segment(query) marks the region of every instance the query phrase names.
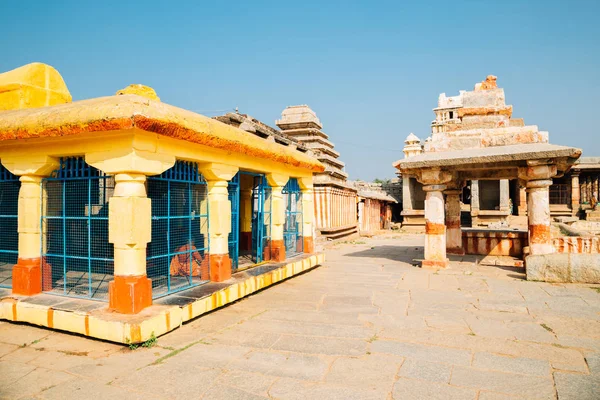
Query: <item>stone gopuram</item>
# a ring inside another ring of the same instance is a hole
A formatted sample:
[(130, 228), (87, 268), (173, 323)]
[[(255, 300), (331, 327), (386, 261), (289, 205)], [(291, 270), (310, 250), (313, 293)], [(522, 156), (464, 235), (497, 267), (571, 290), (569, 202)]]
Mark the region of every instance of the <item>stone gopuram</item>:
[(357, 233), (357, 190), (347, 183), (348, 174), (343, 170), (345, 164), (338, 159), (340, 154), (334, 149), (334, 145), (322, 130), (322, 125), (315, 112), (306, 105), (288, 106), (282, 113), (281, 119), (276, 121), (277, 126), (289, 137), (297, 140), (313, 152), (315, 156), (325, 167), (324, 172), (314, 174), (313, 180), (315, 197), (315, 218), (316, 228), (322, 236), (334, 239)]

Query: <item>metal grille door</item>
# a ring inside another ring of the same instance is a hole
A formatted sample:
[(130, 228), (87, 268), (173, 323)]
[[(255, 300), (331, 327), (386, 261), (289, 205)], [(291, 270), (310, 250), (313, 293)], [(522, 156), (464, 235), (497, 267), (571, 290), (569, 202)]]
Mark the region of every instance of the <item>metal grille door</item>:
[(108, 296), (108, 284), (113, 279), (114, 267), (114, 256), (113, 247), (108, 241), (108, 203), (114, 189), (114, 178), (86, 164), (83, 158), (62, 158), (60, 162), (60, 167), (49, 177), (43, 180), (42, 209), (42, 270), (43, 289), (61, 295), (97, 299), (106, 301)]
[(302, 209), (302, 194), (297, 179), (291, 177), (285, 186), (282, 191), (284, 200), (285, 208), (284, 237), (284, 241), (286, 252), (286, 256), (290, 257), (303, 252), (302, 227), (303, 222)]
[(0, 166), (0, 231), (2, 234), (2, 240), (0, 240), (0, 287), (12, 288), (12, 268), (17, 263), (18, 257), (18, 201), (20, 185), (19, 177), (12, 174), (2, 166)]
[(148, 178), (148, 196), (152, 202), (152, 240), (147, 249), (147, 275), (152, 281), (154, 298), (189, 288), (209, 280), (208, 233), (208, 194), (206, 181), (200, 173), (196, 163), (178, 161), (173, 167), (160, 175)]
[(228, 184), (228, 195), (231, 206), (231, 231), (228, 237), (229, 256), (231, 260), (233, 270), (237, 270), (239, 263), (239, 227), (240, 223), (239, 218), (240, 196), (240, 176), (238, 172)]
[(254, 174), (253, 177), (254, 180), (252, 192), (252, 262), (257, 263), (270, 259), (270, 251), (269, 246), (271, 234), (271, 189), (267, 182), (266, 177), (260, 174)]

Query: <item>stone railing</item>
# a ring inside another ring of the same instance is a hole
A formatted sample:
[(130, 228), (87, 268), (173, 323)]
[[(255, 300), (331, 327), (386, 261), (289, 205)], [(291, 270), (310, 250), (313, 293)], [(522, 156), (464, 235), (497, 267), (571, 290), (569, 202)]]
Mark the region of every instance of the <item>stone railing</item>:
[(523, 248), (528, 245), (528, 235), (526, 231), (503, 230), (492, 230), (465, 229), (462, 233), (463, 247), (466, 254), (522, 257), (523, 255)]
[(553, 239), (553, 245), (555, 248), (557, 253), (568, 253), (587, 254), (600, 253), (600, 238), (596, 237), (559, 237)]

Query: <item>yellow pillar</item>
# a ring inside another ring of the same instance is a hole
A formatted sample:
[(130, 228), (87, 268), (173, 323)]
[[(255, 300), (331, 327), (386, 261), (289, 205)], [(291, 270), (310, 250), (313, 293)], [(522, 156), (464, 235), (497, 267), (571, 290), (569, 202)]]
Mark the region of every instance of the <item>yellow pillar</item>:
[(271, 187), (271, 194), (272, 198), (271, 203), (271, 240), (269, 245), (271, 252), (271, 260), (277, 262), (281, 262), (286, 259), (284, 238), (283, 234), (285, 219), (285, 205), (282, 192), (283, 188), (289, 179), (289, 177), (285, 175), (271, 173), (266, 176), (268, 183)]
[(209, 248), (210, 280), (216, 282), (220, 282), (231, 278), (232, 268), (231, 260), (229, 257), (228, 236), (231, 231), (231, 203), (228, 197), (228, 181), (232, 179), (238, 171), (237, 167), (221, 164), (212, 163), (200, 165), (200, 171), (208, 182), (209, 224)]
[(253, 180), (252, 176), (240, 174), (240, 210), (239, 208), (240, 215), (240, 229), (239, 248), (243, 251), (248, 251), (252, 250), (252, 216), (253, 212), (252, 205), (252, 198)]
[(43, 177), (49, 176), (59, 165), (58, 159), (46, 156), (16, 156), (2, 158), (2, 164), (12, 173), (20, 177), (21, 184), (19, 192), (18, 207), (18, 234), (19, 238), (18, 249), (18, 263), (13, 267), (12, 276), (12, 293), (15, 294), (28, 296), (40, 293), (42, 289), (42, 274), (41, 249), (43, 231), (41, 223), (41, 217), (42, 181)]
[(314, 252), (314, 237), (313, 233), (314, 209), (314, 205), (313, 201), (314, 197), (313, 188), (313, 182), (312, 177), (299, 178), (298, 180), (302, 193), (302, 211), (303, 225), (302, 229), (303, 243), (303, 252), (309, 254)]
[(146, 248), (151, 239), (151, 200), (146, 197), (146, 175), (157, 175), (172, 167), (176, 158), (167, 155), (135, 150), (133, 149), (123, 156), (121, 151), (86, 154), (86, 162), (105, 173), (115, 176), (115, 188), (109, 203), (109, 242), (114, 245), (114, 280), (109, 283), (109, 308), (123, 314), (135, 314), (152, 304), (152, 281), (147, 277), (146, 266)]

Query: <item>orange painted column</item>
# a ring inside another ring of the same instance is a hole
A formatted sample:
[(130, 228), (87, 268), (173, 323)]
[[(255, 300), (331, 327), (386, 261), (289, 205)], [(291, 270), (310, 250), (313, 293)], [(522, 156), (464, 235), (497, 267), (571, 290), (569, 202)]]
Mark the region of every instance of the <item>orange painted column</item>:
[(137, 173), (120, 173), (115, 175), (115, 186), (113, 195), (109, 202), (109, 242), (114, 245), (114, 280), (109, 283), (109, 308), (123, 314), (135, 314), (152, 304), (152, 283), (146, 273), (146, 248), (151, 239), (151, 200), (147, 197), (145, 185), (146, 181), (146, 175)]
[(21, 185), (19, 190), (18, 207), (18, 263), (12, 267), (12, 294), (30, 296), (42, 292), (42, 249), (45, 244), (44, 236), (45, 232), (41, 223), (43, 190), (42, 179), (50, 174), (58, 167), (59, 163), (57, 159), (41, 155), (12, 156), (3, 157), (2, 162), (5, 168), (15, 175), (20, 176)]
[(528, 207), (528, 224), (529, 246), (531, 255), (541, 255), (554, 253), (555, 249), (552, 243), (550, 210), (549, 197), (549, 188), (552, 184), (552, 178), (556, 175), (557, 169), (555, 165), (545, 165), (532, 165), (528, 167), (519, 169), (519, 178), (527, 181)]
[(446, 235), (446, 252), (450, 254), (463, 255), (465, 254), (462, 244), (461, 217), (461, 212), (460, 199), (461, 189), (445, 190), (446, 198), (446, 213), (445, 217)]
[(314, 208), (313, 201), (314, 197), (313, 190), (312, 176), (307, 178), (298, 178), (298, 182), (302, 192), (302, 216), (303, 220), (302, 229), (303, 253), (310, 254), (314, 252), (314, 220), (315, 220), (313, 212)]
[(266, 176), (268, 183), (271, 187), (271, 194), (272, 198), (271, 209), (271, 239), (270, 243), (271, 255), (271, 260), (277, 262), (283, 262), (286, 258), (286, 254), (283, 231), (284, 233), (285, 213), (285, 204), (282, 191), (289, 178), (290, 177), (284, 175), (271, 173)]
[(219, 282), (230, 279), (232, 274), (232, 263), (229, 254), (229, 247), (228, 240), (231, 229), (231, 203), (228, 196), (228, 181), (232, 179), (238, 171), (238, 167), (223, 164), (213, 163), (199, 165), (199, 169), (207, 181), (208, 191), (208, 203), (209, 223), (208, 227), (209, 239), (209, 248), (210, 280), (214, 282)]
[(445, 202), (443, 192), (447, 189), (446, 185), (452, 181), (454, 177), (451, 173), (435, 168), (430, 169), (424, 169), (419, 172), (418, 180), (424, 185), (422, 189), (426, 192), (425, 207), (425, 211), (426, 233), (425, 238), (424, 259), (422, 262), (422, 268), (432, 268), (439, 269), (448, 267), (448, 260), (446, 257), (446, 236), (445, 213)]

